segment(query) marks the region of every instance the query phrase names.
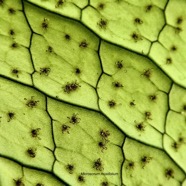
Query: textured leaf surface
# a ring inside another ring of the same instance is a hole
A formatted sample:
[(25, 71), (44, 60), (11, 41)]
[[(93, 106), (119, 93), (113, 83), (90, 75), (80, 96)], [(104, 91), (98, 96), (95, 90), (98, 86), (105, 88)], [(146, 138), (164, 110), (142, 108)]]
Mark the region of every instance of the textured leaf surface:
[(0, 0), (0, 99), (0, 186), (14, 185), (19, 186), (69, 185), (122, 186), (160, 186), (169, 185), (174, 186), (185, 185), (186, 163), (186, 88), (185, 76), (186, 72), (185, 51), (185, 14), (186, 2), (182, 0), (151, 0), (133, 1), (123, 0), (25, 0)]

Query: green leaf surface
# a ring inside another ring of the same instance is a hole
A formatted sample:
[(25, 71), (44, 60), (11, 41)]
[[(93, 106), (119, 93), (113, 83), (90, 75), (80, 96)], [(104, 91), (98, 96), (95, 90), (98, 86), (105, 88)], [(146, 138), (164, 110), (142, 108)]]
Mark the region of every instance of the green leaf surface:
[(0, 0), (0, 141), (0, 186), (52, 186), (56, 185), (89, 186), (185, 186), (186, 174), (186, 85), (185, 78), (186, 70), (185, 53), (186, 0), (82, 0)]

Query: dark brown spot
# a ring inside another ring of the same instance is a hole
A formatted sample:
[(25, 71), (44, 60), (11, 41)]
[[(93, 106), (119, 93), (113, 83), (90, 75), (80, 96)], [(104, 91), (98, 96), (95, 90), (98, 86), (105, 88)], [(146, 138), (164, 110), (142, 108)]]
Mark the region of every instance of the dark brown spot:
[(175, 33), (179, 34), (182, 30), (183, 29), (179, 27), (175, 27)]
[(17, 48), (18, 46), (18, 45), (15, 41), (13, 44), (12, 42), (11, 48)]
[(150, 162), (152, 159), (152, 157), (143, 156), (141, 159), (142, 167), (143, 168), (144, 168), (146, 164)]
[(58, 0), (58, 1), (55, 6), (57, 9), (60, 5), (61, 7), (64, 3), (64, 0)]
[(117, 81), (112, 83), (114, 86), (114, 87), (119, 88), (124, 86), (119, 82)]
[(85, 39), (84, 41), (82, 41), (79, 45), (79, 47), (83, 48), (87, 48), (88, 44)]
[(136, 104), (135, 105), (135, 100), (134, 100), (130, 102), (130, 106), (134, 107)]
[(171, 58), (167, 58), (166, 60), (166, 64), (172, 64), (172, 59)]
[(40, 128), (35, 128), (37, 129), (32, 129), (31, 132), (31, 136), (35, 138), (38, 137), (39, 133), (39, 131), (42, 129)]
[(30, 148), (27, 150), (27, 154), (28, 153), (30, 157), (35, 158), (36, 156), (36, 149)]
[(151, 69), (146, 69), (148, 70), (144, 70), (144, 72), (142, 74), (144, 77), (149, 78), (151, 77), (152, 71)]
[(178, 21), (175, 23), (180, 24), (183, 22), (183, 18), (182, 17), (178, 17), (177, 20)]
[(172, 145), (172, 146), (177, 152), (178, 147), (179, 149), (179, 144), (177, 142), (173, 142)]
[(149, 6), (146, 6), (145, 10), (146, 8), (146, 12), (149, 12), (152, 8), (154, 6), (151, 5), (147, 5)]
[(149, 98), (151, 101), (155, 101), (157, 98), (157, 96), (155, 95), (150, 95)]
[(47, 52), (52, 53), (53, 52), (53, 48), (50, 46), (49, 45), (46, 51)]
[(105, 144), (103, 142), (99, 142), (98, 144), (100, 147), (104, 147)]
[(145, 124), (144, 126), (143, 122), (136, 124), (136, 128), (140, 131), (144, 131), (145, 129)]
[(100, 135), (106, 144), (107, 143), (109, 142), (108, 137), (110, 136), (110, 132), (107, 130), (102, 130), (100, 131)]
[(132, 169), (133, 169), (135, 164), (134, 163), (133, 161), (130, 161), (127, 166), (127, 168)]
[(13, 68), (12, 73), (17, 74), (20, 72), (16, 69), (14, 69)]
[(20, 178), (16, 180), (14, 180), (15, 184), (15, 186), (25, 186), (24, 183), (23, 183), (21, 178)]
[(145, 114), (145, 118), (151, 120), (152, 120), (151, 117), (152, 113), (151, 115), (151, 112), (146, 111)]
[(69, 132), (70, 126), (68, 126), (64, 124), (62, 126), (62, 133), (67, 132), (69, 135)]
[(8, 10), (10, 14), (15, 14), (16, 11), (14, 10), (16, 9), (10, 8)]
[(16, 75), (17, 79), (19, 77), (18, 73), (19, 75), (19, 70), (15, 69), (13, 69), (12, 72), (13, 75)]
[(177, 50), (176, 46), (173, 45), (171, 48), (171, 51), (176, 51)]
[(169, 178), (174, 178), (174, 173), (173, 169), (170, 168), (165, 170), (165, 174), (166, 178), (171, 179)]
[(142, 24), (144, 22), (139, 18), (135, 18), (134, 21), (136, 24)]
[(178, 140), (179, 143), (183, 143), (184, 142), (184, 138), (183, 137), (179, 137)]
[(8, 117), (8, 122), (9, 122), (14, 118), (15, 114), (13, 112), (9, 112), (7, 113)]
[(107, 24), (107, 21), (103, 19), (102, 19), (97, 23), (100, 28), (106, 28)]
[(70, 164), (66, 165), (66, 168), (70, 174), (72, 174), (74, 170), (74, 166)]
[(81, 118), (77, 117), (78, 114), (72, 113), (74, 114), (70, 117), (66, 117), (68, 118), (70, 123), (74, 124), (78, 124), (80, 122)]
[(107, 150), (106, 143), (107, 142), (102, 142), (102, 141), (98, 143), (98, 145), (101, 149), (102, 153), (104, 150)]
[(71, 38), (69, 34), (65, 34), (65, 38), (66, 40), (70, 40)]
[(98, 9), (103, 10), (105, 8), (105, 4), (101, 3), (98, 5)]
[[(34, 100), (34, 96), (32, 96), (31, 99), (28, 100), (26, 104), (28, 107), (32, 108), (37, 107), (39, 101)], [(25, 100), (27, 100), (26, 97)]]
[(45, 185), (41, 183), (37, 183), (36, 186), (43, 186)]
[(76, 82), (68, 83), (66, 84), (64, 88), (64, 92), (68, 93), (68, 94), (75, 91), (76, 90), (80, 87), (82, 87), (78, 84), (80, 83), (78, 83), (75, 81)]
[(49, 67), (43, 67), (45, 68), (40, 68), (40, 76), (42, 74), (48, 76), (51, 70)]
[(48, 19), (44, 18), (44, 19), (41, 25), (44, 30), (45, 28), (45, 31), (48, 27)]
[(186, 105), (183, 105), (183, 110), (186, 111)]
[(101, 159), (100, 158), (98, 159), (94, 162), (93, 168), (95, 168), (97, 170), (102, 171), (104, 169), (103, 166)]
[(142, 37), (138, 34), (134, 32), (131, 36), (132, 38), (132, 40), (133, 38), (135, 42), (140, 41), (138, 40), (142, 40)]
[(116, 106), (116, 102), (114, 100), (110, 100), (109, 102), (108, 100), (108, 105), (111, 109), (112, 108)]
[(104, 181), (106, 182), (102, 182), (101, 185), (102, 186), (109, 186), (108, 182)]
[(81, 73), (81, 70), (79, 68), (75, 68), (75, 74), (77, 74), (77, 75)]
[(10, 29), (9, 33), (11, 36), (15, 35), (15, 33), (13, 29)]
[(122, 59), (121, 61), (117, 61), (116, 63), (116, 67), (119, 69), (122, 69), (123, 68)]
[(78, 181), (81, 182), (85, 182), (85, 180), (84, 176), (80, 175), (79, 177), (78, 175)]

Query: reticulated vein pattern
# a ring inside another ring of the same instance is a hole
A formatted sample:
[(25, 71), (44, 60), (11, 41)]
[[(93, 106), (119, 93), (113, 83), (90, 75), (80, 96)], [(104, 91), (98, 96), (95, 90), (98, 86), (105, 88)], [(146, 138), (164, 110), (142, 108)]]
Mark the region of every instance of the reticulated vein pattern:
[(118, 0), (24, 0), (0, 0), (0, 99), (0, 185), (5, 186), (39, 186), (68, 185), (77, 186), (81, 185), (110, 186), (132, 186), (143, 185), (172, 186), (185, 185), (186, 175), (186, 89), (185, 76), (186, 72), (185, 51), (185, 15), (186, 1), (166, 0), (161, 1), (149, 0), (138, 1)]

